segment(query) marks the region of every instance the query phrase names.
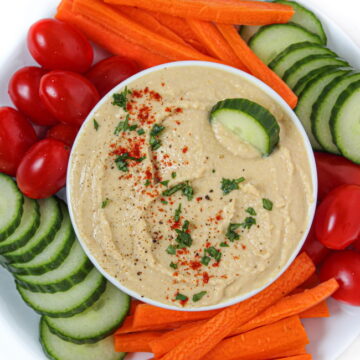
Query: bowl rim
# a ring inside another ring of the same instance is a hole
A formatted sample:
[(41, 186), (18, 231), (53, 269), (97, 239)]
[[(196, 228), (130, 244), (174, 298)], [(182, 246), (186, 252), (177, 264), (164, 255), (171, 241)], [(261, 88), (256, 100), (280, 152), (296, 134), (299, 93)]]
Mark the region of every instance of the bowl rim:
[(309, 206), (308, 211), (308, 219), (306, 228), (297, 246), (288, 260), (276, 276), (268, 281), (262, 286), (240, 296), (234, 297), (226, 301), (216, 304), (208, 306), (188, 308), (182, 308), (170, 305), (145, 297), (121, 284), (117, 279), (106, 272), (100, 265), (90, 251), (85, 243), (80, 236), (80, 232), (77, 227), (71, 201), (71, 186), (66, 185), (66, 197), (68, 205), (70, 217), (76, 236), (86, 254), (97, 269), (106, 279), (116, 287), (130, 296), (145, 303), (169, 310), (184, 311), (205, 311), (221, 309), (241, 302), (259, 293), (276, 281), (288, 268), (299, 253), (306, 239), (311, 227), (315, 213), (318, 187), (316, 165), (313, 151), (310, 142), (302, 125), (301, 122), (295, 113), (280, 95), (267, 85), (257, 78), (243, 71), (227, 65), (204, 61), (194, 61), (179, 61), (162, 64), (143, 70), (120, 83), (112, 89), (102, 98), (98, 102), (88, 115), (83, 123), (73, 144), (69, 160), (66, 179), (66, 184), (70, 184), (73, 154), (80, 135), (87, 123), (93, 119), (96, 112), (108, 99), (113, 93), (118, 91), (134, 81), (144, 76), (167, 68), (182, 67), (202, 67), (225, 71), (246, 80), (254, 85), (271, 98), (287, 115), (290, 120), (294, 123), (302, 138), (306, 152), (310, 170), (312, 185), (312, 202)]

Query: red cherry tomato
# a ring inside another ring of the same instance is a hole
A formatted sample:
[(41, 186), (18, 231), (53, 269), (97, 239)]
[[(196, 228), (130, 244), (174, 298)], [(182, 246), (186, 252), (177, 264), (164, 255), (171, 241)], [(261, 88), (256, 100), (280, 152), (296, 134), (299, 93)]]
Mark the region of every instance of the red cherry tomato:
[(100, 99), (100, 97), (94, 85), (84, 77), (76, 73), (65, 71), (52, 71), (42, 77), (40, 85), (40, 97), (53, 116), (63, 123), (75, 126), (80, 126), (88, 114)]
[(332, 190), (325, 198), (318, 207), (315, 218), (315, 234), (319, 241), (325, 246), (331, 249), (339, 250), (344, 249), (358, 239), (360, 232), (360, 223), (359, 219), (360, 209), (360, 186), (356, 185), (343, 185)]
[(50, 126), (54, 125), (58, 122), (45, 107), (39, 97), (39, 89), (41, 77), (47, 73), (47, 71), (38, 67), (24, 67), (14, 73), (10, 80), (8, 90), (9, 96), (16, 107), (36, 124), (44, 126)]
[(14, 176), (19, 164), (25, 153), (38, 139), (30, 122), (20, 113), (14, 109), (9, 107), (0, 107), (0, 171), (9, 175)]
[(87, 71), (91, 66), (93, 59), (93, 50), (89, 42), (84, 35), (71, 25), (54, 19), (43, 19), (33, 24), (29, 30), (27, 40), (28, 49), (35, 60), (41, 65), (47, 69), (52, 70), (68, 70), (82, 73)]
[(335, 277), (341, 286), (338, 291), (334, 293), (333, 297), (338, 300), (343, 301), (351, 305), (360, 306), (360, 253), (348, 250), (347, 251), (333, 252), (324, 262), (320, 270), (320, 277), (321, 281), (325, 281), (331, 278)]
[(354, 248), (358, 251), (360, 251), (360, 239), (357, 239), (353, 244)]
[(328, 254), (331, 251), (323, 245), (316, 237), (315, 232), (315, 228), (314, 223), (313, 223), (306, 240), (302, 249), (302, 251), (305, 251), (313, 261), (316, 265), (317, 264), (321, 263)]
[(46, 137), (49, 138), (55, 139), (61, 141), (67, 145), (71, 147), (74, 142), (74, 141), (79, 130), (79, 127), (77, 127), (69, 125), (62, 124), (58, 124), (48, 130)]
[(346, 184), (353, 184), (360, 185), (360, 166), (355, 164), (341, 156), (339, 156), (321, 152), (315, 152), (315, 157), (318, 175), (318, 199), (321, 200), (326, 196), (326, 194), (336, 187)]
[(114, 56), (103, 60), (94, 65), (89, 71), (86, 76), (96, 87), (100, 95), (103, 96), (107, 93), (113, 88), (120, 83), (125, 80), (129, 77), (140, 71), (139, 67), (133, 60), (119, 56)]
[(65, 185), (67, 168), (70, 152), (70, 148), (62, 142), (54, 139), (44, 139), (32, 146), (25, 155), (18, 168), (16, 175), (19, 188), (28, 197), (37, 199), (46, 198), (53, 195)]

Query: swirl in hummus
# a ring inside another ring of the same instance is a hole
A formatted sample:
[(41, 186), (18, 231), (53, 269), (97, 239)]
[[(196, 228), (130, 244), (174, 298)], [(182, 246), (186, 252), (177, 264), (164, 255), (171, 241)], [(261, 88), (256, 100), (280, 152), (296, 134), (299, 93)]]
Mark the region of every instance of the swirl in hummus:
[[(110, 95), (83, 127), (72, 151), (70, 177), (71, 206), (79, 235), (102, 268), (126, 287), (145, 297), (167, 304), (182, 307), (200, 307), (218, 304), (262, 287), (279, 273), (295, 250), (307, 227), (309, 207), (313, 201), (313, 188), (309, 162), (301, 134), (284, 112), (272, 99), (256, 86), (242, 78), (226, 71), (208, 67), (184, 67), (178, 66), (157, 70), (134, 80), (118, 93)], [(244, 143), (220, 125), (212, 127), (209, 121), (209, 113), (213, 105), (222, 99), (236, 97), (247, 98), (264, 106), (275, 116), (280, 126), (280, 143), (270, 157), (263, 157), (249, 145)]]

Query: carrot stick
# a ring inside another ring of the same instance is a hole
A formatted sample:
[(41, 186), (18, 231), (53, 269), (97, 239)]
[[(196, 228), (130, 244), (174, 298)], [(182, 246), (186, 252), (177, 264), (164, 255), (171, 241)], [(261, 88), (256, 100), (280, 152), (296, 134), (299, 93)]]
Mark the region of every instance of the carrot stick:
[(144, 303), (138, 300), (132, 299), (130, 306), (129, 315), (133, 315), (134, 314), (136, 309), (138, 305), (142, 304)]
[(219, 62), (219, 60), (213, 58), (205, 55), (190, 47), (176, 42), (149, 30), (116, 11), (111, 7), (106, 5), (100, 0), (74, 0), (73, 10), (78, 13), (87, 17), (94, 21), (102, 24), (105, 28), (109, 29), (116, 34), (122, 36), (129, 41), (145, 47), (150, 51), (153, 51), (162, 56), (170, 58), (174, 60), (201, 60), (206, 61)]
[(276, 358), (281, 357), (281, 358), (285, 358), (295, 356), (308, 354), (305, 346), (300, 346), (302, 347), (294, 347), (288, 350), (282, 352), (277, 355)]
[(312, 355), (310, 354), (303, 354), (301, 355), (294, 356), (283, 358), (279, 358), (274, 360), (312, 360)]
[(234, 51), (251, 73), (253, 75), (261, 80), (271, 87), (288, 103), (291, 108), (295, 107), (297, 103), (297, 97), (283, 80), (275, 73), (263, 63), (249, 47), (246, 43), (240, 36), (233, 25), (220, 24), (216, 24), (218, 28)]
[(116, 335), (114, 338), (115, 344), (115, 352), (150, 352), (151, 350), (149, 344), (149, 342), (155, 339), (160, 336), (163, 332), (152, 331), (147, 332), (143, 332), (131, 334)]
[(206, 48), (209, 54), (224, 61), (226, 63), (244, 71), (248, 71), (240, 59), (234, 52), (217, 28), (213, 23), (189, 18), (187, 22), (192, 30), (198, 37), (198, 38)]
[(299, 314), (300, 318), (325, 318), (330, 316), (330, 314), (328, 306), (325, 300), (317, 305), (307, 310), (306, 310)]
[(136, 0), (105, 0), (106, 3), (134, 6), (185, 18), (195, 18), (206, 21), (210, 21), (229, 24), (252, 25), (263, 25), (277, 23), (284, 23), (289, 21), (295, 12), (290, 6), (256, 1), (232, 0)]
[[(310, 290), (306, 290), (301, 293), (285, 297), (246, 323), (234, 329), (227, 336), (233, 336), (263, 326), (270, 324), (288, 317), (300, 314), (304, 311), (311, 308), (330, 296), (337, 290), (338, 284), (335, 279), (331, 279)], [(150, 343), (152, 351), (157, 356), (161, 356), (169, 351), (184, 340), (195, 335), (197, 330), (204, 322), (197, 321), (182, 326), (161, 336)]]
[(74, 14), (72, 11), (72, 0), (63, 0), (58, 8), (57, 13), (55, 17), (58, 19), (76, 26), (80, 30), (91, 40), (113, 54), (121, 55), (132, 59), (138, 63), (140, 67), (146, 68), (169, 62), (171, 59), (156, 54), (138, 45), (128, 41), (113, 32), (106, 29), (99, 23), (92, 21), (85, 17), (78, 14)]
[(249, 299), (225, 309), (200, 326), (192, 336), (185, 339), (165, 355), (163, 356), (163, 360), (196, 360), (200, 359), (215, 347), (219, 342), (230, 334), (237, 328), (249, 321), (270, 306), (278, 301), (309, 278), (315, 272), (315, 266), (309, 257), (305, 254), (301, 254), (295, 260), (291, 266), (274, 283), (258, 294)]

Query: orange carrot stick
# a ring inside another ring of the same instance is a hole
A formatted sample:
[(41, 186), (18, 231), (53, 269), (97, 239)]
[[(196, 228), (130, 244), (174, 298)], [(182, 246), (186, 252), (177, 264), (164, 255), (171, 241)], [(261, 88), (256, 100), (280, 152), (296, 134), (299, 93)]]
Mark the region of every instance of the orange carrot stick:
[(136, 309), (138, 305), (143, 304), (144, 303), (138, 300), (132, 299), (131, 301), (129, 313), (128, 315), (132, 315), (134, 314)]
[(306, 310), (299, 314), (300, 318), (325, 318), (330, 316), (330, 314), (328, 306), (326, 302), (327, 301), (322, 301), (322, 302), (315, 306), (307, 310)]
[(307, 351), (305, 346), (300, 346), (302, 347), (294, 347), (288, 350), (284, 351), (280, 353), (275, 357), (278, 357), (285, 358), (294, 356), (303, 355), (307, 354)]
[(245, 301), (225, 309), (200, 326), (192, 336), (187, 338), (165, 355), (163, 356), (163, 360), (196, 360), (200, 359), (237, 328), (249, 321), (264, 310), (278, 301), (284, 296), (300, 285), (314, 273), (315, 267), (310, 258), (305, 254), (301, 254), (295, 260), (291, 266), (272, 284), (260, 293)]
[(244, 71), (248, 71), (241, 60), (234, 52), (217, 28), (213, 23), (189, 18), (187, 22), (192, 30), (198, 37), (198, 38), (206, 48), (209, 54), (224, 61), (226, 63)]
[[(338, 284), (335, 279), (331, 279), (310, 290), (306, 290), (301, 293), (285, 297), (246, 323), (234, 329), (228, 336), (232, 336), (263, 326), (270, 324), (285, 318), (299, 314), (308, 309), (320, 303), (325, 299), (331, 296), (338, 288)], [(150, 343), (152, 351), (157, 356), (161, 356), (169, 351), (187, 338), (195, 335), (196, 331), (204, 322), (197, 321), (182, 326), (161, 336)]]
[(271, 87), (288, 103), (291, 108), (295, 107), (297, 103), (297, 97), (283, 80), (275, 73), (263, 63), (249, 47), (246, 43), (240, 36), (233, 25), (220, 24), (216, 24), (218, 28), (234, 51), (253, 75), (261, 80)]
[(163, 332), (151, 331), (143, 332), (131, 334), (116, 335), (114, 338), (115, 346), (115, 352), (150, 352), (151, 350), (149, 344), (149, 342), (155, 339), (160, 336)]
[(301, 355), (294, 356), (283, 358), (279, 358), (274, 360), (312, 360), (312, 355), (310, 354), (303, 354)]
[(115, 33), (127, 39), (128, 41), (136, 43), (160, 55), (176, 60), (198, 60), (218, 62), (218, 60), (200, 53), (189, 46), (178, 43), (147, 29), (141, 25), (133, 21), (112, 8), (106, 5), (100, 0), (74, 0), (73, 10), (77, 13), (83, 15), (96, 22), (103, 24), (103, 26)]
[(185, 18), (195, 18), (203, 20), (229, 24), (252, 25), (263, 25), (277, 23), (284, 23), (289, 21), (295, 12), (291, 7), (286, 5), (255, 1), (233, 0), (137, 0), (105, 0), (106, 3), (134, 6)]
[(169, 62), (171, 59), (156, 54), (136, 44), (129, 42), (122, 37), (109, 30), (104, 28), (101, 24), (88, 19), (88, 18), (72, 12), (72, 0), (63, 0), (57, 10), (56, 18), (63, 21), (71, 24), (75, 26), (80, 30), (91, 40), (113, 54), (121, 55), (132, 59), (138, 63), (140, 67), (146, 68)]

